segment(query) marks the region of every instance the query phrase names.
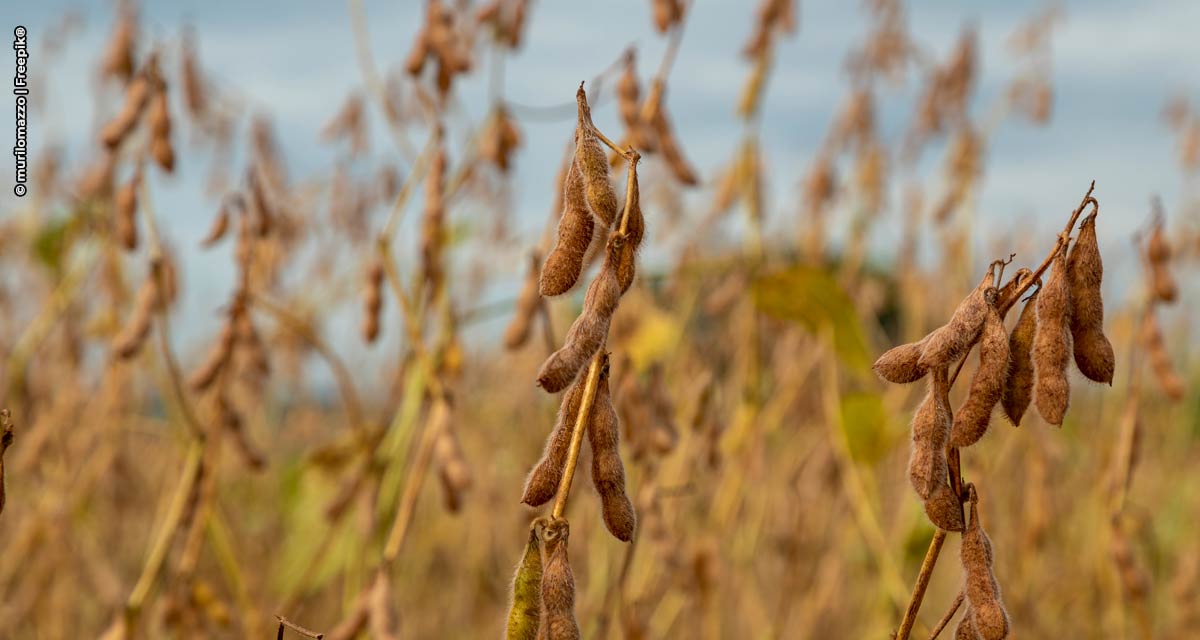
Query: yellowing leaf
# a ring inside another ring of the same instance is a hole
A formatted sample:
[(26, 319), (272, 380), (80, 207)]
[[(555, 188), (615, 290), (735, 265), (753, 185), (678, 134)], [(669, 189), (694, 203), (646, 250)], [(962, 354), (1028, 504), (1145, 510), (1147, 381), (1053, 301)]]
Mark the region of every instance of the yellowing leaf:
[(806, 266), (797, 266), (761, 277), (754, 282), (753, 290), (756, 307), (766, 314), (802, 325), (816, 335), (826, 326), (833, 332), (834, 347), (840, 361), (847, 367), (860, 373), (868, 372), (871, 359), (853, 302), (828, 273), (820, 269)]
[(842, 395), (841, 400), (842, 421), (852, 457), (858, 462), (868, 465), (873, 465), (883, 458), (893, 447), (895, 437), (883, 406), (881, 396), (874, 392), (852, 392)]
[(636, 329), (623, 345), (623, 351), (628, 354), (637, 370), (642, 371), (655, 362), (662, 360), (672, 349), (679, 339), (681, 328), (673, 317), (648, 305), (639, 308), (638, 325)]

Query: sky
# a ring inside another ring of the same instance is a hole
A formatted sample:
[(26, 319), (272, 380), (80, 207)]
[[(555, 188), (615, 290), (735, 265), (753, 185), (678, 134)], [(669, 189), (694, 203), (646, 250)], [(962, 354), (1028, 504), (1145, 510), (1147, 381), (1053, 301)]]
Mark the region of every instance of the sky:
[[(992, 138), (978, 202), (981, 229), (1031, 224), (1045, 235), (1058, 228), (1093, 178), (1105, 213), (1100, 243), (1128, 248), (1128, 235), (1145, 220), (1151, 195), (1160, 194), (1169, 209), (1180, 200), (1182, 181), (1173, 134), (1160, 117), (1165, 100), (1178, 94), (1200, 100), (1200, 2), (1159, 0), (1143, 2), (1093, 1), (1064, 3), (1065, 18), (1052, 35), (1054, 115), (1046, 128), (1007, 120)], [(339, 160), (339, 149), (320, 143), (318, 133), (349, 92), (363, 88), (346, 4), (342, 2), (151, 2), (141, 10), (146, 40), (176, 39), (184, 24), (194, 25), (203, 69), (253, 110), (271, 113), (294, 178), (329, 175)], [(773, 224), (790, 229), (797, 187), (848, 89), (843, 65), (848, 49), (862, 40), (869, 24), (859, 2), (801, 0), (799, 33), (781, 42), (765, 101), (761, 124), (775, 210)], [(506, 63), (505, 96), (515, 104), (537, 107), (570, 104), (576, 85), (611, 64), (630, 43), (638, 47), (640, 71), (647, 76), (661, 56), (666, 41), (652, 30), (648, 0), (590, 1), (535, 1), (523, 48)], [(732, 0), (696, 0), (669, 84), (668, 104), (688, 155), (708, 180), (735, 149), (743, 132), (733, 109), (750, 66), (738, 53), (753, 25), (752, 3)], [(69, 9), (81, 14), (85, 25), (53, 59), (43, 60), (35, 46), (30, 69), (42, 75), (43, 109), (31, 122), (30, 147), (62, 144), (71, 164), (86, 159), (93, 148), (96, 114), (92, 113), (93, 68), (112, 25), (111, 4), (51, 1), (7, 4), (0, 12), (7, 26), (26, 25), (34, 42)], [(207, 160), (193, 161), (184, 152), (176, 176), (156, 180), (153, 189), (161, 227), (180, 249), (187, 286), (181, 316), (206, 318), (205, 322), (184, 320), (183, 339), (216, 331), (215, 310), (233, 285), (228, 253), (196, 249), (218, 205), (204, 190)], [(911, 35), (940, 60), (947, 56), (965, 23), (980, 26), (980, 70), (974, 113), (985, 113), (1017, 71), (1007, 37), (1045, 3), (1014, 0), (1002, 2), (911, 1), (908, 22)], [(536, 238), (546, 217), (560, 155), (574, 123), (568, 118), (520, 122), (525, 136), (513, 185), (517, 236)], [(420, 24), (423, 1), (364, 2), (376, 66), (391, 66), (402, 60)], [(906, 88), (881, 90), (877, 103), (886, 138), (902, 135), (920, 77), (913, 76)], [(476, 122), (487, 113), (487, 73), (479, 73), (460, 87), (461, 108)], [(397, 157), (381, 127), (374, 127), (369, 164)], [(23, 206), (6, 187), (0, 195), (0, 216), (12, 215)], [(600, 128), (619, 130), (612, 105), (596, 110)], [(508, 295), (524, 261), (514, 261), (507, 283), (490, 296)], [(895, 251), (886, 231), (873, 240), (879, 253)], [(939, 173), (940, 153), (925, 153), (924, 165)], [(0, 159), (0, 175), (11, 181), (13, 159)], [(355, 327), (352, 313), (334, 323)], [(703, 193), (688, 202), (703, 203)]]

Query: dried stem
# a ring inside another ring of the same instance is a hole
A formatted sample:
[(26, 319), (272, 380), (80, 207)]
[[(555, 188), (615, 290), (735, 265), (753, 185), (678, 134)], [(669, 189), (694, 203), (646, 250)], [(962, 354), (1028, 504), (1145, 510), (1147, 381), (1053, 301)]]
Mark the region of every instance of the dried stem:
[(167, 317), (165, 296), (169, 286), (162, 268), (163, 261), (162, 244), (157, 228), (154, 211), (151, 203), (149, 181), (142, 180), (140, 197), (142, 213), (146, 223), (149, 246), (150, 269), (163, 304), (155, 315), (155, 319), (161, 353), (167, 368), (169, 381), (179, 409), (193, 436), (203, 442), (205, 435), (204, 429), (188, 401), (183, 382), (183, 377), (177, 360), (171, 347), (170, 326)]
[(414, 157), (414, 150), (400, 126), (399, 122), (393, 121), (383, 88), (376, 70), (369, 40), (369, 33), (367, 29), (365, 12), (361, 0), (348, 0), (348, 10), (360, 68), (370, 93), (377, 103), (401, 152), (408, 158)]
[(1067, 224), (1059, 235), (1055, 245), (1043, 262), (1027, 281), (1017, 288), (1009, 299), (1001, 302), (1006, 308), (1022, 296), (1051, 266), (1062, 247), (1069, 243), (1069, 236), (1082, 212), (1090, 202), (1094, 207), (1094, 211), (1098, 214), (1098, 202), (1091, 195), (1095, 186), (1094, 179), (1078, 207), (1074, 210)]
[(293, 622), (282, 616), (277, 614), (275, 617), (279, 622), (277, 640), (283, 640), (285, 627), (289, 628), (306, 637), (313, 638), (319, 640), (323, 639), (324, 634), (310, 630)]
[(907, 640), (914, 624), (939, 554), (947, 536), (947, 532), (939, 528), (935, 532), (922, 564), (913, 592), (912, 598), (902, 620), (899, 628), (894, 637), (897, 640)]
[(552, 320), (549, 310), (549, 306), (545, 298), (539, 297), (538, 312), (541, 318), (542, 332), (543, 338), (549, 354), (553, 354), (557, 349), (557, 345), (554, 334)]
[(964, 600), (965, 596), (965, 592), (960, 590), (947, 612), (937, 624), (932, 631), (929, 640), (935, 640), (954, 617)]
[(614, 142), (602, 133), (595, 125), (592, 120), (590, 108), (582, 81), (577, 92), (577, 106), (582, 115), (585, 124), (597, 137), (601, 141), (614, 152), (621, 155), (630, 161), (636, 163), (636, 158), (640, 157), (632, 147), (628, 147), (623, 150)]
[(640, 159), (640, 154), (631, 146), (627, 148), (625, 156), (628, 162), (628, 166), (625, 204), (619, 226), (619, 234), (623, 236), (627, 235), (629, 217), (631, 208), (633, 203), (634, 189), (636, 178), (637, 164)]
[(905, 585), (890, 553), (888, 544), (868, 494), (867, 485), (855, 464), (841, 411), (842, 401), (838, 387), (838, 363), (833, 347), (833, 335), (827, 331), (824, 336), (825, 354), (822, 375), (822, 399), (831, 443), (843, 481), (844, 488), (861, 534), (874, 556), (885, 585), (885, 590), (898, 606), (903, 605), (905, 598)]
[(655, 78), (658, 83), (664, 81), (669, 74), (675, 60), (683, 38), (686, 21), (691, 14), (690, 6), (683, 9), (683, 20), (676, 24), (669, 36), (669, 40), (667, 48), (660, 62)]
[(607, 358), (607, 354), (602, 347), (593, 357), (589, 365), (580, 407), (573, 427), (568, 456), (563, 474), (556, 496), (552, 513), (552, 517), (556, 519), (562, 517), (565, 511), (578, 460), (584, 434), (595, 398), (602, 369)]
[(127, 600), (125, 608), (125, 619), (131, 629), (141, 612), (143, 604), (160, 572), (172, 539), (180, 526), (188, 499), (198, 478), (203, 449), (202, 443), (198, 440), (193, 440), (188, 450), (182, 474), (165, 516), (163, 523), (154, 541), (140, 576)]
[(383, 564), (388, 565), (393, 563), (398, 556), (406, 537), (427, 470), (430, 464), (434, 447), (438, 434), (436, 430), (427, 427), (422, 432), (415, 458), (405, 480), (404, 492), (401, 497), (383, 554)]
[(248, 293), (247, 297), (252, 304), (270, 314), (309, 344), (329, 365), (339, 389), (348, 418), (353, 428), (361, 432), (365, 427), (361, 405), (348, 368), (335, 352), (313, 329), (307, 322), (287, 311), (284, 307), (256, 294)]
[(423, 178), (431, 159), (439, 144), (439, 135), (435, 133), (431, 136), (413, 164), (412, 169), (402, 184), (384, 227), (381, 232), (379, 242), (385, 244), (389, 243), (401, 218), (406, 203), (411, 197), (415, 185), (419, 183)]

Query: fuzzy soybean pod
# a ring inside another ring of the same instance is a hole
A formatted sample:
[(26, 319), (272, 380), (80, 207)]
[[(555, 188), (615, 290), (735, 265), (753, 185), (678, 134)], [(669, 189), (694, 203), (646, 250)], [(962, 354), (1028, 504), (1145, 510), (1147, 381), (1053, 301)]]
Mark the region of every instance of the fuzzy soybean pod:
[(684, 185), (691, 186), (698, 184), (699, 180), (693, 167), (684, 155), (670, 122), (664, 103), (665, 86), (662, 80), (655, 80), (651, 87), (646, 103), (643, 105), (642, 116), (657, 137), (658, 147), (662, 153), (665, 161), (677, 180)]
[(538, 373), (537, 384), (550, 393), (557, 393), (577, 378), (578, 373), (603, 344), (607, 336), (611, 318), (617, 307), (621, 294), (617, 273), (623, 242), (618, 239), (619, 234), (609, 239), (607, 256), (603, 267), (589, 287), (584, 299), (583, 310), (567, 332), (563, 346), (546, 359)]
[(998, 309), (990, 304), (980, 339), (980, 361), (966, 399), (955, 414), (949, 445), (960, 448), (972, 446), (987, 432), (993, 409), (1001, 397), (1010, 361), (1009, 339)]
[(382, 285), (385, 273), (382, 263), (378, 260), (373, 260), (368, 267), (365, 276), (365, 287), (363, 293), (363, 300), (364, 314), (361, 326), (361, 334), (364, 341), (368, 344), (374, 343), (379, 334), (382, 305)]
[(877, 359), (872, 367), (877, 376), (886, 381), (896, 384), (905, 384), (914, 382), (924, 377), (928, 370), (919, 364), (920, 358), (925, 346), (926, 339), (920, 341), (901, 345), (893, 348), (886, 352)]
[(555, 426), (547, 440), (542, 458), (530, 473), (526, 481), (522, 502), (534, 507), (542, 505), (554, 497), (560, 483), (566, 461), (568, 457), (573, 427), (580, 408), (584, 387), (584, 381), (581, 377), (564, 395)]
[(525, 551), (514, 575), (512, 584), (511, 605), (506, 628), (506, 640), (536, 640), (540, 619), (541, 597), (541, 584), (543, 571), (539, 536), (535, 527), (531, 527)]
[(517, 349), (526, 343), (537, 312), (541, 304), (538, 288), (538, 265), (540, 261), (535, 251), (530, 258), (531, 263), (528, 274), (516, 301), (514, 316), (505, 330), (504, 339), (505, 347), (510, 350)]
[(145, 279), (138, 292), (133, 311), (127, 323), (112, 341), (112, 350), (119, 359), (130, 359), (139, 352), (149, 334), (155, 308), (159, 303), (158, 287), (155, 278), (151, 276)]
[(109, 149), (114, 149), (132, 132), (151, 96), (151, 82), (146, 73), (139, 73), (128, 85), (125, 96), (125, 100), (120, 111), (101, 129), (100, 136), (102, 143)]
[(1001, 598), (1000, 590), (992, 569), (993, 552), (990, 540), (979, 522), (978, 501), (973, 489), (970, 510), (970, 521), (962, 537), (961, 560), (966, 578), (966, 598), (970, 612), (971, 625), (978, 636), (984, 640), (1001, 640), (1008, 636), (1009, 626), (1008, 615)]
[(997, 300), (997, 306), (1002, 320), (1007, 317), (1007, 313), (1010, 309), (1018, 300), (1016, 293), (1033, 274), (1028, 268), (1020, 268), (1007, 283), (998, 289)]
[[(624, 214), (627, 219), (625, 223), (625, 236), (618, 241), (622, 243), (619, 249), (619, 258), (616, 268), (616, 273), (622, 295), (630, 287), (634, 279), (636, 271), (636, 255), (645, 234), (645, 220), (640, 205), (640, 195), (636, 164), (631, 166), (628, 175), (630, 194), (628, 212)], [(615, 234), (609, 239), (610, 243), (616, 239)]]
[(981, 332), (990, 305), (996, 301), (997, 293), (994, 283), (995, 275), (990, 268), (980, 284), (959, 304), (948, 323), (930, 333), (925, 340), (925, 346), (919, 360), (920, 365), (927, 368), (932, 368), (951, 364), (964, 354)]
[(914, 415), (912, 422), (911, 450), (908, 471), (911, 484), (921, 500), (928, 500), (938, 487), (946, 483), (948, 475), (948, 464), (945, 451), (952, 424), (952, 418), (948, 395), (948, 374), (945, 366), (934, 370), (930, 380), (928, 393)]
[(617, 539), (627, 542), (632, 539), (636, 525), (636, 518), (633, 506), (626, 493), (624, 466), (619, 453), (619, 420), (611, 398), (608, 371), (606, 366), (600, 378), (587, 433), (592, 453), (592, 478), (594, 486), (602, 501), (603, 518), (608, 529)]
[(173, 171), (175, 159), (174, 149), (171, 143), (170, 137), (171, 125), (166, 86), (164, 82), (159, 81), (150, 100), (150, 105), (147, 119), (151, 136), (151, 154), (160, 168), (169, 173)]
[(576, 135), (576, 146), (575, 163), (579, 167), (584, 183), (586, 200), (590, 210), (605, 227), (612, 228), (619, 212), (619, 205), (615, 191), (609, 178), (607, 156), (598, 138), (592, 128), (590, 110), (582, 87), (577, 91), (578, 107), (578, 127)]
[(544, 562), (540, 591), (542, 606), (537, 640), (579, 640), (580, 632), (574, 613), (575, 593), (574, 577), (569, 563), (568, 552), (569, 525), (565, 519), (557, 519), (548, 524), (545, 531)]
[(141, 184), (141, 174), (139, 170), (124, 184), (117, 190), (114, 199), (115, 218), (114, 223), (114, 233), (121, 245), (128, 251), (136, 250), (138, 243), (137, 214), (138, 194)]
[(1033, 298), (1026, 303), (1009, 338), (1010, 365), (1001, 397), (1001, 403), (1007, 417), (1014, 426), (1019, 426), (1022, 417), (1032, 400), (1035, 371), (1032, 359), (1032, 349), (1037, 329), (1036, 291)]
[(1101, 288), (1103, 269), (1096, 231), (1096, 214), (1082, 221), (1076, 242), (1068, 257), (1066, 272), (1069, 283), (1071, 308), (1069, 316), (1069, 324), (1073, 340), (1075, 362), (1081, 373), (1093, 381), (1111, 385), (1115, 367), (1114, 349), (1103, 331), (1104, 312)]
[(961, 503), (951, 487), (944, 480), (939, 484), (937, 484), (929, 497), (924, 503), (924, 509), (927, 516), (934, 525), (943, 530), (959, 532), (963, 531), (965, 524), (963, 520), (962, 507)]
[(564, 207), (558, 224), (556, 244), (548, 255), (542, 269), (540, 280), (540, 291), (543, 296), (550, 297), (560, 295), (571, 289), (579, 278), (583, 266), (584, 256), (592, 239), (595, 223), (587, 204), (582, 174), (577, 162), (571, 162), (563, 185)]
[(10, 419), (10, 414), (8, 409), (4, 409), (0, 411), (0, 513), (3, 512), (6, 499), (6, 495), (4, 481), (4, 466), (3, 457), (8, 448), (12, 445), (14, 438), (13, 431)]
[(1069, 281), (1065, 275), (1065, 246), (1060, 251), (1052, 274), (1037, 299), (1037, 324), (1032, 355), (1036, 375), (1035, 386), (1035, 402), (1041, 416), (1050, 424), (1061, 426), (1069, 404), (1069, 383), (1067, 372), (1071, 351), (1071, 334), (1069, 328), (1070, 298)]
[(1143, 320), (1141, 331), (1141, 337), (1144, 343), (1151, 368), (1163, 391), (1171, 399), (1177, 401), (1182, 399), (1185, 394), (1185, 385), (1175, 369), (1164, 341), (1163, 335), (1156, 316), (1153, 311), (1147, 310)]
[(1178, 288), (1168, 266), (1172, 251), (1170, 246), (1166, 239), (1162, 219), (1157, 218), (1147, 241), (1146, 256), (1149, 266), (1151, 292), (1154, 298), (1162, 302), (1172, 303), (1177, 298)]
[(973, 611), (968, 604), (955, 630), (955, 640), (978, 640), (979, 636), (975, 631), (972, 623)]

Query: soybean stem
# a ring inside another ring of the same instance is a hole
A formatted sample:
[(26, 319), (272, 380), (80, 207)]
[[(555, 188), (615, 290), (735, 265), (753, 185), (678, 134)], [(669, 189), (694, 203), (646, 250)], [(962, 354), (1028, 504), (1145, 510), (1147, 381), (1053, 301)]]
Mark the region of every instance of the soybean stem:
[(277, 304), (258, 294), (249, 293), (248, 298), (252, 304), (274, 316), (276, 320), (290, 329), (311, 346), (329, 365), (341, 395), (347, 416), (353, 428), (360, 431), (365, 427), (361, 405), (348, 368), (335, 352), (306, 321), (294, 315), (281, 305)]
[(593, 357), (589, 365), (582, 398), (573, 429), (568, 456), (562, 478), (558, 488), (552, 514), (553, 519), (561, 518), (565, 511), (578, 460), (584, 432), (586, 428), (597, 390), (603, 362), (607, 355), (602, 347)]
[(427, 423), (422, 432), (418, 450), (405, 482), (404, 492), (401, 498), (384, 551), (383, 559), (384, 565), (390, 565), (398, 555), (405, 539), (426, 473), (430, 463), (437, 436), (437, 429), (431, 429)]
[(193, 440), (188, 450), (183, 472), (167, 510), (163, 523), (155, 539), (140, 576), (126, 603), (126, 620), (131, 624), (135, 621), (148, 594), (160, 571), (170, 546), (170, 542), (181, 523), (186, 504), (196, 482), (201, 460), (203, 448), (200, 440)]
[(914, 624), (939, 554), (947, 536), (947, 532), (939, 528), (935, 532), (922, 564), (913, 592), (911, 600), (902, 620), (901, 624), (895, 636), (895, 640), (907, 640)]
[(630, 146), (626, 157), (628, 161), (628, 167), (625, 204), (619, 226), (619, 233), (622, 237), (627, 235), (629, 217), (634, 195), (634, 186), (636, 183), (636, 170), (637, 164), (640, 159), (640, 154)]
[(950, 608), (934, 628), (928, 640), (935, 640), (945, 628), (956, 613), (964, 600), (964, 592), (960, 590), (957, 596), (951, 604)]

